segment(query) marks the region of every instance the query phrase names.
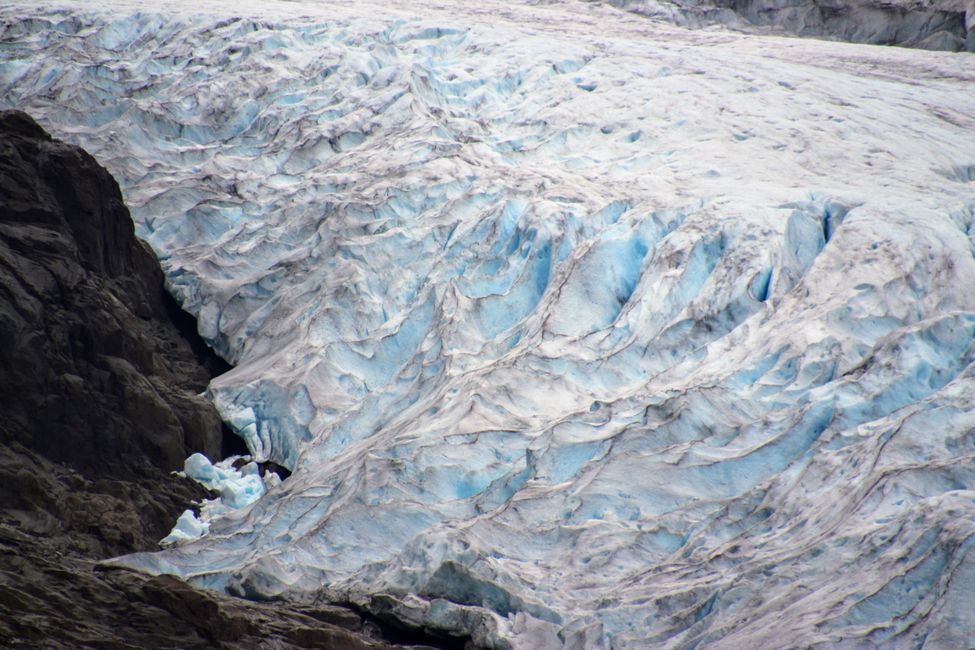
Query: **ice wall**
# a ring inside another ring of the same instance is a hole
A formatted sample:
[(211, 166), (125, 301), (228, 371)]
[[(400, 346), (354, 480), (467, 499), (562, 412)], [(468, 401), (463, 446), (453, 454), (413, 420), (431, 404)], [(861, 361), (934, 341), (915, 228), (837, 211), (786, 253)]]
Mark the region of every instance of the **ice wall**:
[(957, 647), (975, 635), (975, 535), (975, 117), (971, 56), (687, 31), (589, 4), (522, 5), (487, 2), (465, 4), (175, 3), (162, 13), (121, 2), (112, 7), (0, 5), (0, 103), (29, 110), (50, 130), (91, 150), (120, 180), (139, 229), (160, 256), (171, 290), (199, 319), (201, 333), (237, 367), (211, 384), (209, 394), (258, 460), (274, 460), (295, 472), (255, 502), (215, 519), (201, 540), (118, 562), (253, 598), (322, 593), (411, 625), (470, 635), (483, 646), (601, 648), (823, 646)]

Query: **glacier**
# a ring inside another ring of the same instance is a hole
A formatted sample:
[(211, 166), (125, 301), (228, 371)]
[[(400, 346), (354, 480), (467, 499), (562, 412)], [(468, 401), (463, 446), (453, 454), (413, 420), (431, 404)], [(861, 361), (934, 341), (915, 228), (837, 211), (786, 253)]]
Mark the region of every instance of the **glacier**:
[(200, 333), (235, 368), (212, 382), (207, 393), (257, 462), (272, 461), (293, 471), (281, 484), (201, 458), (188, 460), (187, 473), (230, 487), (205, 522), (184, 514), (166, 550), (117, 558), (112, 562), (257, 600), (319, 598), (355, 605), (384, 619), (498, 648), (968, 647), (975, 636), (975, 143), (975, 56), (686, 28), (588, 2), (362, 2), (178, 0), (150, 10), (137, 1), (111, 0), (94, 8), (81, 2), (0, 2), (0, 105), (29, 111), (53, 134), (89, 149), (118, 179), (140, 234), (157, 251), (171, 292), (198, 320)]

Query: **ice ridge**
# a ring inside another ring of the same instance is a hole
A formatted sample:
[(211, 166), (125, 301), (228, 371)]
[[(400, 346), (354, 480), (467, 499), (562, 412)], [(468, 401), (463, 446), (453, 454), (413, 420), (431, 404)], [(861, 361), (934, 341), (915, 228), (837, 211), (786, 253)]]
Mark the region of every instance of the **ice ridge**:
[(121, 0), (100, 11), (77, 4), (0, 4), (0, 104), (28, 110), (53, 132), (92, 151), (119, 179), (140, 233), (160, 256), (169, 288), (198, 319), (201, 334), (236, 367), (210, 384), (208, 394), (258, 462), (273, 461), (293, 471), (287, 482), (269, 485), (252, 471), (190, 458), (186, 472), (217, 484), (239, 508), (182, 518), (169, 549), (116, 562), (256, 599), (322, 594), (412, 626), (446, 631), (494, 648), (964, 647), (975, 635), (975, 346), (975, 100), (972, 56), (686, 30), (587, 3), (520, 4), (485, 0), (473, 7), (460, 3), (178, 2), (152, 12)]

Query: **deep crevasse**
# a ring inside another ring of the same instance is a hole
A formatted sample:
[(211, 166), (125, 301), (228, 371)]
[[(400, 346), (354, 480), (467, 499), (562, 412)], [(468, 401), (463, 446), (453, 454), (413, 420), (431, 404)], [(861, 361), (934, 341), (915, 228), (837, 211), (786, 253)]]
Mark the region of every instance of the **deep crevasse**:
[(120, 1), (114, 9), (0, 7), (0, 102), (32, 112), (52, 131), (91, 150), (119, 179), (140, 231), (160, 255), (171, 289), (200, 322), (201, 333), (237, 367), (209, 387), (213, 400), (256, 455), (295, 470), (257, 503), (216, 520), (202, 541), (118, 562), (255, 598), (320, 591), (410, 623), (465, 634), (496, 647), (730, 647), (889, 644), (958, 647), (975, 635), (969, 595), (975, 587), (975, 383), (971, 364), (975, 334), (975, 130), (972, 56), (686, 31), (587, 4), (370, 5), (198, 3), (150, 13)]

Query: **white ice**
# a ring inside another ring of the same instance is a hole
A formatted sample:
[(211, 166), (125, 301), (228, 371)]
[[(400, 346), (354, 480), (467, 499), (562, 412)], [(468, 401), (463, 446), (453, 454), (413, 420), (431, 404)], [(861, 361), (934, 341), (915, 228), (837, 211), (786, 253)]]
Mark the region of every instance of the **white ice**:
[(209, 523), (200, 520), (192, 509), (187, 509), (178, 518), (176, 524), (170, 533), (160, 541), (160, 545), (167, 546), (193, 540), (200, 538), (209, 532)]
[(257, 463), (238, 456), (229, 457), (214, 464), (203, 454), (195, 453), (185, 460), (182, 475), (191, 478), (218, 495), (214, 498), (204, 500), (201, 504), (200, 518), (191, 510), (186, 510), (178, 519), (172, 532), (160, 542), (166, 545), (199, 538), (208, 533), (213, 519), (221, 516), (232, 510), (244, 508), (255, 502), (270, 489), (280, 484), (280, 479), (276, 473), (268, 472), (262, 477)]
[[(119, 179), (138, 228), (160, 256), (170, 289), (199, 320), (201, 334), (237, 367), (211, 384), (208, 393), (257, 461), (273, 460), (294, 472), (259, 499), (210, 519), (209, 534), (163, 551), (120, 558), (119, 563), (253, 598), (316, 593), (413, 625), (469, 635), (486, 648), (964, 647), (975, 635), (975, 182), (975, 56), (683, 29), (590, 2), (210, 2), (199, 0), (146, 11), (136, 2), (0, 4), (0, 104), (29, 110), (51, 131), (92, 151)], [(200, 527), (183, 520), (178, 529), (191, 538)]]

